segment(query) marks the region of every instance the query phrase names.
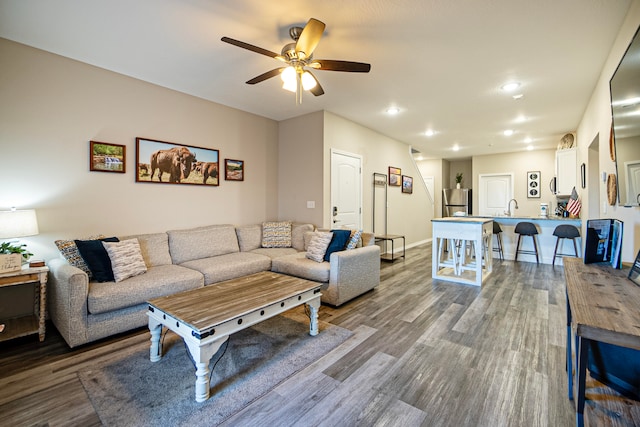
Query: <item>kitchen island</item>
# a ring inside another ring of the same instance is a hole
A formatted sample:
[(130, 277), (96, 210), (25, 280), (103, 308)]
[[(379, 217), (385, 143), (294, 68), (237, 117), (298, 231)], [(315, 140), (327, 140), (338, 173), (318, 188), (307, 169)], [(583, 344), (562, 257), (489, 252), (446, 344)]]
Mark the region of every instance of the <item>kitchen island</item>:
[(481, 286), (482, 282), (490, 275), (492, 268), (492, 238), (493, 220), (489, 218), (467, 217), (444, 217), (446, 218), (433, 219), (432, 278), (466, 284)]
[[(546, 264), (552, 264), (554, 250), (557, 238), (552, 234), (558, 225), (566, 224), (576, 226), (582, 235), (581, 227), (582, 223), (581, 219), (577, 218), (567, 218), (556, 216), (550, 216), (545, 218), (539, 217), (517, 216), (497, 216), (493, 217), (471, 216), (469, 218), (486, 218), (491, 219), (499, 223), (503, 231), (502, 235), (503, 251), (505, 260), (514, 260), (518, 235), (514, 231), (517, 224), (524, 221), (533, 223), (537, 228), (539, 233), (536, 237), (538, 248), (539, 262)], [(565, 253), (575, 256), (573, 245), (569, 239), (562, 239), (558, 246), (558, 254)], [(524, 237), (521, 241), (521, 250), (533, 250), (533, 246), (532, 239)], [(518, 257), (518, 261), (536, 262), (535, 255), (521, 253)], [(582, 257), (582, 237), (575, 240), (578, 247), (578, 257)], [(557, 257), (555, 264), (562, 265), (562, 257)], [(494, 253), (494, 257), (499, 257), (498, 253)]]

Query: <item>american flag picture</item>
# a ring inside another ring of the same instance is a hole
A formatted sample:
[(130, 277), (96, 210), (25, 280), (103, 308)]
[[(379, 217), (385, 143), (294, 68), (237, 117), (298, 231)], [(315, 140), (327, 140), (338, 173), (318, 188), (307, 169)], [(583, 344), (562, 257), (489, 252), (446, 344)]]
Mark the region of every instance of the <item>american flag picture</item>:
[(575, 188), (576, 187), (573, 187), (569, 200), (567, 204), (566, 209), (569, 213), (575, 216), (579, 216), (579, 214), (581, 210), (581, 201)]

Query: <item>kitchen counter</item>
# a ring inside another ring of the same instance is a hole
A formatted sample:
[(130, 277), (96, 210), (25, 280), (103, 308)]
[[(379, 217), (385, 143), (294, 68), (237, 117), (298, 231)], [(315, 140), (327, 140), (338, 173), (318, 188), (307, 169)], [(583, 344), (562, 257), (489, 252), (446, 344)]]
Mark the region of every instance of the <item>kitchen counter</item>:
[[(568, 218), (556, 216), (550, 216), (546, 218), (530, 216), (475, 216), (475, 218), (489, 218), (500, 224), (503, 231), (502, 235), (503, 251), (505, 260), (514, 260), (518, 234), (513, 231), (518, 222), (526, 221), (535, 224), (538, 230), (537, 241), (540, 263), (552, 264), (554, 250), (557, 239), (553, 234), (553, 232), (557, 226), (562, 224), (575, 225), (580, 231), (582, 223), (581, 218)], [(573, 245), (569, 239), (562, 239), (559, 244), (558, 249), (558, 254), (565, 253), (575, 256), (573, 250)], [(533, 243), (531, 238), (524, 236), (521, 240), (521, 249), (528, 250), (533, 250)], [(525, 254), (520, 253), (518, 257), (518, 261), (536, 262), (535, 255)], [(577, 257), (582, 257), (582, 239), (578, 238), (576, 242), (579, 252)], [(562, 257), (557, 257), (555, 264), (562, 265)], [(499, 257), (498, 253), (494, 251), (494, 258)], [(474, 218), (474, 216), (469, 216), (469, 218)]]

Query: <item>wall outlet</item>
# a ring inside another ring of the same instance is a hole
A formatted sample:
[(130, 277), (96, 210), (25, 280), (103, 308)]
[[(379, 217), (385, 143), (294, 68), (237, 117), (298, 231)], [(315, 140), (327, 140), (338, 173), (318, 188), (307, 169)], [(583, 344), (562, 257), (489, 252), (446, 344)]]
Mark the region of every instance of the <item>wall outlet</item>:
[(311, 209), (315, 208), (315, 201), (307, 201), (307, 208)]

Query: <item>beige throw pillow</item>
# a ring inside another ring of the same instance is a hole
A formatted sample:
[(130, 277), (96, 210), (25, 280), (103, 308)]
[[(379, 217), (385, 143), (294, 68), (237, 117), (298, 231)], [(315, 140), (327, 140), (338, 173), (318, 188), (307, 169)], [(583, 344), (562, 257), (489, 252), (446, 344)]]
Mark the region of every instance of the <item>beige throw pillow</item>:
[(311, 239), (308, 246), (306, 254), (307, 258), (320, 263), (324, 261), (324, 256), (334, 234), (330, 232), (316, 232)]
[(109, 256), (112, 266), (115, 282), (120, 282), (128, 278), (142, 274), (147, 271), (146, 265), (142, 256), (139, 243), (137, 239), (130, 239), (117, 242), (102, 242)]

